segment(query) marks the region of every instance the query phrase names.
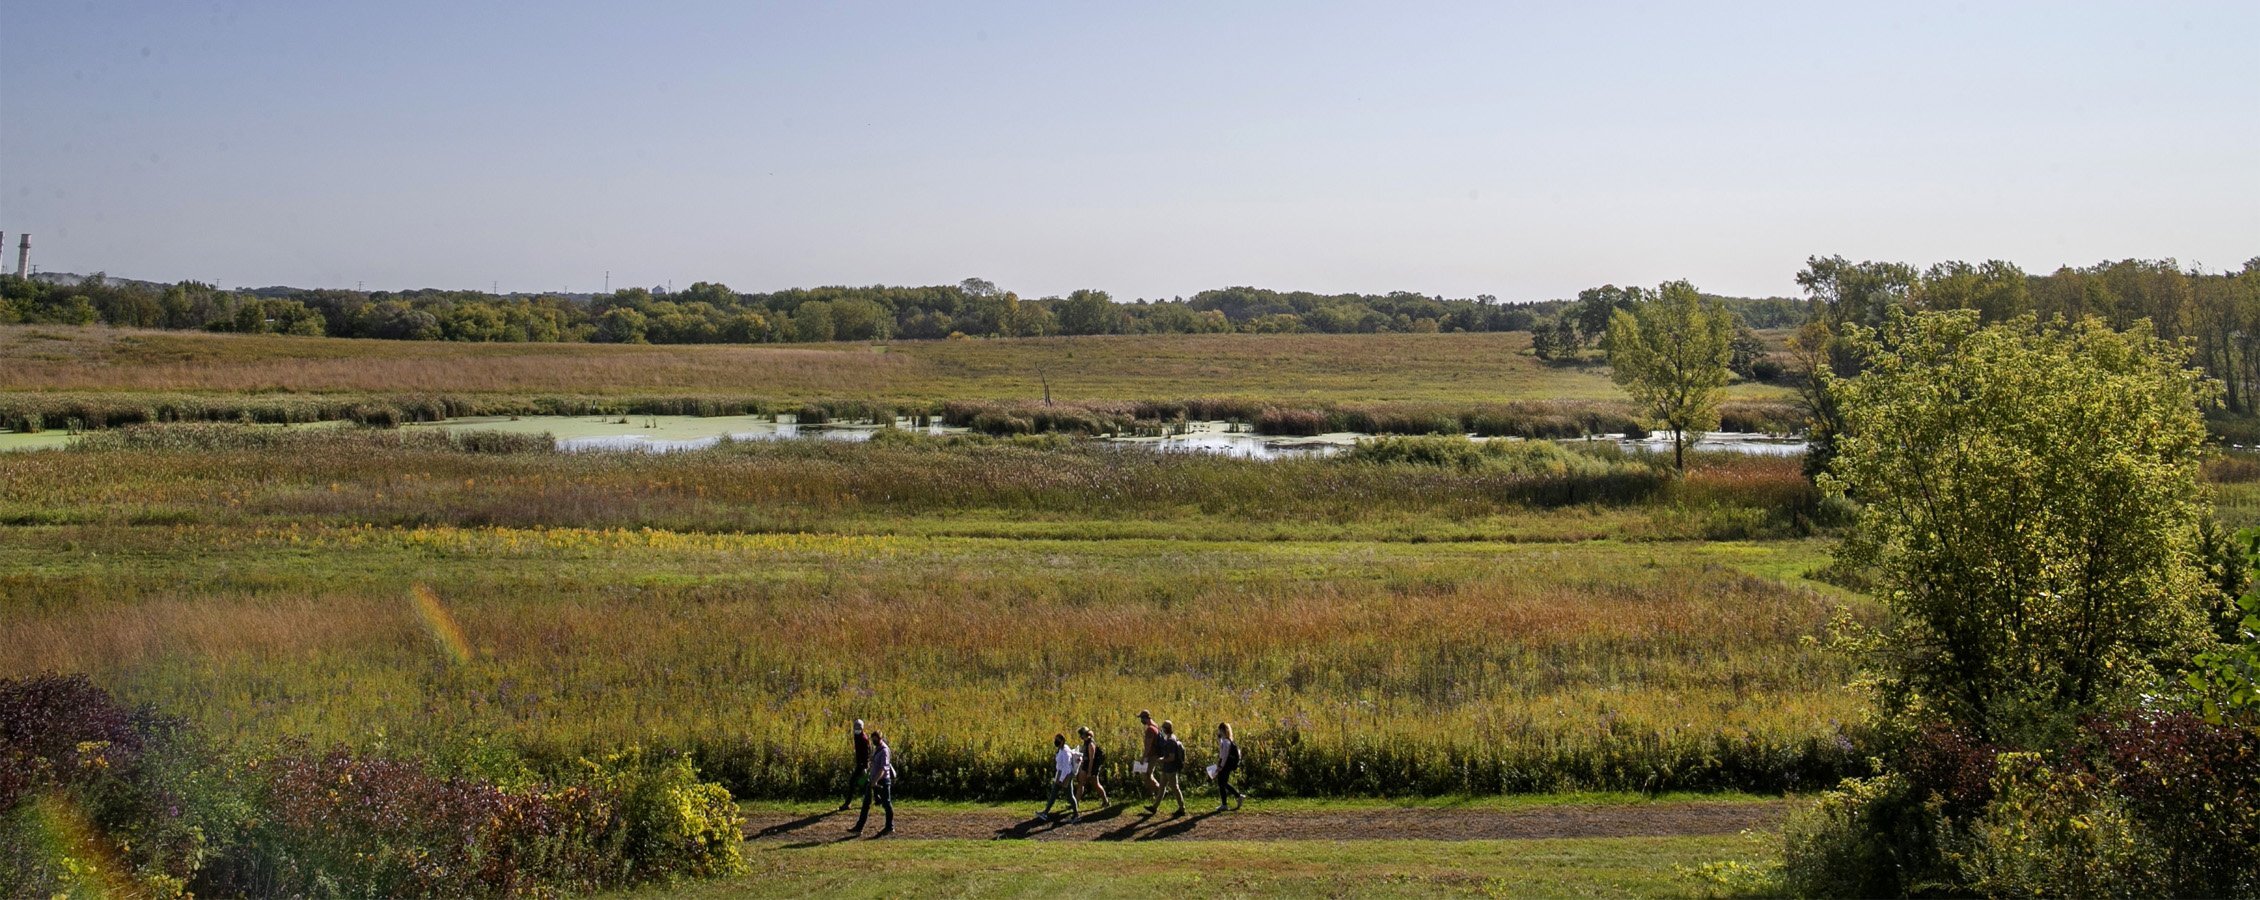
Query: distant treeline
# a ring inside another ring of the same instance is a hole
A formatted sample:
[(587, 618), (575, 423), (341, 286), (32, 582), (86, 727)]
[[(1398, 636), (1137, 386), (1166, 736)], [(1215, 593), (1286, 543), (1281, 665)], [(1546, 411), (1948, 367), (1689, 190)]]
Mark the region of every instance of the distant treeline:
[[(1576, 300), (1508, 304), (1488, 295), (1458, 299), (1407, 292), (1380, 294), (1322, 294), (1239, 287), (1205, 291), (1186, 299), (1116, 303), (1104, 291), (1080, 290), (1063, 297), (1024, 299), (981, 279), (930, 287), (825, 287), (750, 294), (702, 281), (680, 291), (632, 288), (589, 298), (435, 290), (369, 292), (280, 288), (228, 291), (192, 281), (166, 286), (91, 277), (74, 284), (0, 276), (0, 323), (105, 324), (116, 326), (393, 339), (489, 342), (750, 343), (1165, 333), (1525, 332), (1553, 321)], [(1803, 321), (1805, 304), (1800, 300), (1717, 298), (1733, 306), (1753, 328), (1784, 327)]]
[[(1187, 299), (1118, 303), (1101, 290), (1078, 290), (1064, 297), (1025, 299), (978, 278), (936, 287), (824, 287), (743, 294), (719, 283), (699, 282), (682, 291), (627, 289), (588, 298), (437, 290), (378, 292), (273, 288), (227, 292), (195, 281), (166, 286), (88, 278), (74, 284), (0, 276), (0, 323), (108, 324), (118, 326), (414, 340), (651, 343), (761, 343), (1162, 333), (1329, 333), (1533, 331), (1542, 358), (1574, 358), (1598, 343), (1612, 312), (1645, 297), (1642, 287), (1597, 286), (1567, 300), (1506, 304), (1489, 295), (1458, 299), (1412, 293), (1322, 294), (1239, 287), (1203, 291)], [(1989, 321), (2030, 313), (2047, 319), (2097, 315), (2122, 328), (2145, 318), (2168, 338), (2192, 340), (2196, 363), (2227, 383), (2229, 408), (2249, 413), (2260, 378), (2260, 257), (2235, 272), (2209, 273), (2168, 260), (2124, 260), (2034, 276), (2007, 262), (1945, 262), (1922, 269), (1903, 263), (1861, 262), (1814, 257), (1797, 277), (1806, 298), (1705, 297), (1733, 311), (1746, 329), (1874, 321), (1887, 308), (1977, 308)], [(1740, 350), (1753, 366), (1764, 362), (1753, 337)]]
[(1796, 276), (1809, 298), (1812, 328), (1840, 329), (1847, 324), (1875, 326), (1896, 310), (1976, 310), (1985, 322), (2004, 321), (2029, 314), (2043, 320), (2071, 321), (2094, 315), (2121, 331), (2146, 321), (2160, 336), (2190, 344), (2193, 364), (2225, 385), (2225, 408), (2240, 414), (2254, 413), (2260, 382), (2260, 256), (2246, 261), (2238, 271), (2209, 273), (2170, 260), (2124, 260), (2034, 276), (2007, 262), (1944, 262), (1922, 269), (1899, 262), (1852, 262), (1842, 257), (1815, 258)]

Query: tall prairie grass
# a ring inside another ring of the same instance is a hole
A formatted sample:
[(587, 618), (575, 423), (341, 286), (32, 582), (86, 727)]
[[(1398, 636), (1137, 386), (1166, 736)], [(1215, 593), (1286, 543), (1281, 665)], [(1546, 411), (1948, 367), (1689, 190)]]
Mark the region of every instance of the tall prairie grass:
[[(1845, 604), (1830, 593), (1749, 575), (1737, 558), (1810, 550), (1712, 552), (1701, 545), (1403, 545), (1352, 543), (1071, 542), (477, 527), (85, 527), (0, 530), (10, 601), (0, 618), (11, 638), (0, 672), (87, 671), (135, 701), (154, 703), (240, 743), (288, 737), (435, 747), (470, 734), (499, 738), (537, 757), (563, 758), (629, 744), (689, 751), (743, 796), (809, 797), (833, 790), (845, 720), (872, 719), (897, 738), (909, 793), (990, 798), (1032, 789), (1046, 760), (1044, 738), (1078, 723), (1097, 727), (1126, 765), (1134, 710), (1150, 707), (1190, 729), (1229, 719), (1245, 736), (1257, 784), (1267, 791), (1328, 795), (1579, 789), (1785, 789), (1818, 785), (1857, 766), (1858, 701), (1842, 688), (1846, 664), (1812, 642)], [(437, 640), (411, 594), (420, 585), (443, 605), (468, 654)]]
[[(1785, 788), (1819, 783), (1858, 764), (1857, 704), (1841, 687), (1846, 665), (1813, 642), (1833, 614), (1867, 608), (1826, 590), (1752, 574), (1809, 568), (1810, 546), (1588, 541), (1595, 536), (1694, 537), (1721, 515), (1803, 500), (1780, 488), (1796, 461), (1707, 458), (1682, 482), (1639, 454), (1499, 444), (1472, 467), (1415, 457), (1411, 446), (1477, 447), (1461, 438), (1410, 438), (1345, 459), (1268, 462), (1119, 450), (1060, 439), (926, 438), (899, 432), (863, 445), (818, 441), (752, 442), (681, 454), (554, 453), (541, 441), (411, 431), (163, 425), (122, 429), (0, 466), (0, 673), (85, 670), (133, 701), (156, 703), (238, 743), (297, 738), (432, 746), (481, 735), (557, 761), (630, 744), (687, 751), (745, 795), (799, 797), (830, 791), (841, 721), (867, 717), (898, 735), (914, 794), (995, 797), (1025, 789), (1041, 773), (1044, 735), (1086, 722), (1123, 747), (1132, 710), (1158, 708), (1190, 728), (1227, 718), (1243, 728), (1259, 785), (1312, 794), (1627, 788)], [(1500, 538), (1576, 537), (1581, 543), (1500, 543)]]

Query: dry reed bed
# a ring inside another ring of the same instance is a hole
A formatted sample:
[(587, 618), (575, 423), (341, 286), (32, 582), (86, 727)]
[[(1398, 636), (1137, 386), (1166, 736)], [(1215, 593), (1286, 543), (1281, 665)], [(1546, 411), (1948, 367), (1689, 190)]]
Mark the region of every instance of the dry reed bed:
[[(1842, 605), (1827, 594), (1749, 576), (1695, 546), (1500, 547), (1315, 543), (1061, 542), (483, 528), (181, 528), (101, 526), (0, 531), (0, 555), (13, 564), (0, 621), (15, 639), (0, 672), (74, 668), (244, 742), (282, 736), (424, 744), (495, 734), (540, 755), (638, 743), (687, 748), (745, 795), (821, 795), (837, 765), (838, 723), (860, 715), (896, 733), (916, 793), (992, 797), (1033, 789), (1050, 732), (1087, 722), (1124, 747), (1132, 710), (1148, 706), (1189, 726), (1228, 718), (1242, 726), (1262, 789), (1314, 794), (1668, 787), (1770, 789), (1810, 785), (1852, 766), (1857, 702), (1843, 689), (1844, 663), (1810, 643)], [(455, 660), (407, 602), (409, 585), (429, 584), (452, 611), (471, 653)]]

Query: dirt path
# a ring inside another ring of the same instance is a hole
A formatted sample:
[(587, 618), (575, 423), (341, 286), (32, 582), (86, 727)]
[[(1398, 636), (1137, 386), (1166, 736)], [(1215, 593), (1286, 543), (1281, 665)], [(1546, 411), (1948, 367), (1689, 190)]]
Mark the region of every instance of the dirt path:
[[(1448, 840), (1716, 835), (1778, 826), (1790, 809), (1786, 801), (1762, 802), (1694, 802), (1615, 805), (1568, 805), (1513, 809), (1430, 809), (1386, 808), (1321, 811), (1266, 812), (1259, 805), (1221, 814), (1193, 805), (1180, 817), (1167, 805), (1157, 814), (1146, 814), (1142, 806), (1117, 806), (1086, 814), (1079, 825), (1035, 821), (1033, 803), (1025, 813), (1010, 810), (922, 812), (913, 804), (899, 804), (893, 839), (1160, 840), (1362, 840), (1401, 839)], [(794, 816), (774, 813), (750, 816), (747, 831), (749, 840), (819, 842), (847, 839), (855, 811)], [(866, 836), (877, 834), (876, 820), (867, 827)]]

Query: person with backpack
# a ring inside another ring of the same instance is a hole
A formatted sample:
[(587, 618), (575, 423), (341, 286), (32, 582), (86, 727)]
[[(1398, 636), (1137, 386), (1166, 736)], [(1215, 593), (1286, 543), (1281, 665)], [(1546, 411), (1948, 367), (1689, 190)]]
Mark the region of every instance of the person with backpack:
[(1088, 726), (1078, 727), (1078, 735), (1081, 739), (1082, 767), (1078, 774), (1080, 791), (1084, 797), (1096, 793), (1102, 809), (1110, 804), (1107, 791), (1101, 780), (1101, 767), (1104, 761), (1104, 751), (1096, 742), (1094, 733)]
[(1244, 806), (1245, 794), (1231, 783), (1231, 776), (1239, 767), (1241, 760), (1241, 750), (1234, 737), (1232, 728), (1229, 723), (1219, 723), (1217, 730), (1218, 761), (1214, 769), (1214, 778), (1216, 782), (1220, 801), (1217, 812), (1222, 812), (1228, 809)]
[(1161, 786), (1158, 780), (1158, 771), (1161, 746), (1161, 733), (1148, 710), (1141, 710), (1136, 716), (1143, 726), (1143, 736), (1141, 748), (1141, 757), (1134, 770), (1142, 776), (1146, 790), (1152, 802), (1144, 808), (1149, 813), (1157, 811), (1162, 798)]
[(891, 835), (893, 812), (891, 797), (892, 782), (895, 776), (891, 758), (891, 749), (881, 733), (874, 730), (870, 736), (873, 747), (867, 771), (868, 785), (858, 822), (848, 830), (852, 833), (862, 831), (866, 824), (873, 800), (877, 799), (884, 811), (885, 821), (877, 836)]
[(1149, 812), (1157, 811), (1162, 798), (1173, 795), (1177, 805), (1175, 815), (1183, 815), (1185, 811), (1180, 780), (1185, 759), (1185, 746), (1174, 734), (1173, 722), (1165, 721), (1160, 726), (1160, 746), (1158, 754), (1159, 775), (1155, 803), (1147, 808)]
[(1038, 821), (1050, 821), (1052, 809), (1064, 785), (1070, 801), (1070, 813), (1066, 824), (1077, 824), (1080, 820), (1077, 793), (1077, 775), (1083, 764), (1083, 755), (1081, 751), (1069, 745), (1066, 736), (1062, 733), (1055, 735), (1055, 772), (1046, 806), (1037, 816)]
[(849, 809), (859, 792), (858, 788), (867, 788), (869, 783), (866, 773), (871, 749), (870, 743), (865, 734), (865, 723), (858, 719), (853, 721), (853, 742), (855, 762), (847, 780), (846, 792), (837, 811), (843, 812)]

